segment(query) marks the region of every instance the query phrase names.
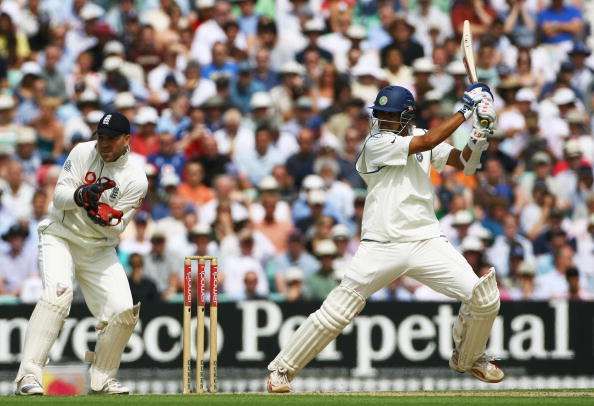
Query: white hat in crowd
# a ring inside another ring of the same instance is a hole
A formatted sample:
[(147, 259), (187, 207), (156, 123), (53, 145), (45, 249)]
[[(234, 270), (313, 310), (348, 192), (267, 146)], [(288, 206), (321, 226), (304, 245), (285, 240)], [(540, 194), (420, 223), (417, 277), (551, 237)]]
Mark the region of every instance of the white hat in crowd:
[(533, 90), (529, 88), (522, 88), (516, 93), (515, 100), (518, 102), (531, 102), (531, 103), (536, 101), (536, 96)]
[(291, 74), (302, 75), (306, 72), (305, 71), (304, 67), (300, 64), (292, 60), (283, 64), (280, 70), (281, 75), (282, 74)]
[(156, 124), (158, 120), (158, 115), (157, 111), (153, 107), (147, 106), (142, 106), (138, 111), (135, 118), (135, 123), (139, 125), (143, 125), (149, 123)]
[(453, 75), (459, 76), (460, 75), (466, 75), (466, 70), (463, 62), (459, 60), (455, 60), (447, 65), (446, 68), (446, 73)]
[(112, 55), (105, 59), (102, 66), (105, 71), (110, 72), (115, 71), (119, 69), (123, 63), (123, 59), (119, 56)]
[(105, 12), (102, 7), (88, 1), (80, 10), (80, 17), (86, 21), (99, 18), (103, 16)]
[(412, 66), (413, 68), (413, 72), (416, 73), (433, 73), (435, 70), (435, 66), (432, 60), (428, 57), (421, 57), (423, 58), (418, 58), (414, 61)]
[(136, 103), (136, 101), (132, 93), (130, 92), (121, 92), (116, 95), (114, 102), (115, 107), (119, 110), (122, 109), (131, 108), (135, 107)]
[(250, 107), (253, 111), (253, 109), (264, 108), (270, 108), (272, 105), (272, 101), (271, 97), (268, 92), (260, 91), (262, 92), (255, 92), (252, 96), (250, 100)]
[(452, 220), (452, 225), (455, 226), (470, 225), (473, 221), (473, 215), (467, 210), (458, 210), (454, 215), (453, 222)]
[(312, 174), (311, 175), (307, 175), (304, 179), (302, 183), (302, 188), (307, 190), (322, 189), (324, 186), (324, 182), (322, 178), (318, 175)]
[(103, 49), (104, 54), (116, 54), (120, 55), (124, 54), (125, 50), (123, 44), (120, 42), (116, 40), (111, 40), (106, 43)]
[(15, 102), (14, 98), (10, 95), (3, 93), (4, 94), (0, 94), (0, 110), (6, 110), (14, 108), (15, 104)]
[(300, 268), (296, 267), (289, 267), (285, 272), (285, 278), (286, 282), (288, 282), (303, 281), (304, 277), (304, 273), (303, 272)]
[(326, 200), (326, 194), (323, 190), (314, 189), (309, 191), (307, 198), (308, 203), (313, 204), (311, 205), (320, 204), (324, 204)]
[(318, 241), (315, 245), (314, 250), (316, 256), (333, 256), (337, 254), (337, 248), (335, 244), (332, 240), (328, 239)]
[(331, 234), (333, 239), (350, 239), (351, 234), (347, 226), (343, 224), (336, 224), (332, 229)]
[(561, 88), (556, 90), (553, 95), (552, 100), (557, 106), (564, 105), (572, 103), (576, 101), (576, 97), (574, 92), (570, 89), (566, 88)]
[(276, 190), (280, 187), (276, 179), (272, 176), (265, 176), (260, 182), (257, 188), (261, 191), (271, 191)]
[(461, 252), (475, 251), (479, 252), (483, 250), (484, 247), (482, 241), (478, 238), (474, 236), (470, 235), (465, 237), (462, 241), (460, 248)]

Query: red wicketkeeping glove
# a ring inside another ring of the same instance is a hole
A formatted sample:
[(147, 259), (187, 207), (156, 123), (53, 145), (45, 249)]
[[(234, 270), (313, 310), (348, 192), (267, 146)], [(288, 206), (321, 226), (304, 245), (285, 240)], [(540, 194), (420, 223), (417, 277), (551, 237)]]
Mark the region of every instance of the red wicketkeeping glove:
[(114, 226), (118, 225), (121, 221), (123, 214), (122, 210), (115, 209), (108, 205), (104, 203), (99, 203), (96, 210), (88, 210), (87, 213), (91, 219), (97, 224), (104, 226)]

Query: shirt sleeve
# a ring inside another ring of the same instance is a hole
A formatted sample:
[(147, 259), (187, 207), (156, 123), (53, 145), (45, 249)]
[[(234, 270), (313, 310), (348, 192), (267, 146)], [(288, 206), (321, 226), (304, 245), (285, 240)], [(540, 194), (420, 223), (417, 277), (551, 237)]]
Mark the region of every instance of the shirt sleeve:
[(74, 200), (74, 192), (82, 183), (83, 178), (81, 160), (82, 162), (82, 152), (79, 144), (70, 152), (63, 166), (58, 179), (54, 193), (53, 203), (56, 208), (60, 210), (72, 210), (78, 207)]
[(431, 163), (435, 169), (440, 173), (445, 167), (451, 151), (454, 147), (446, 142), (442, 142), (435, 147), (431, 150)]
[(379, 135), (381, 136), (373, 136), (369, 138), (364, 147), (364, 158), (369, 169), (373, 171), (384, 166), (401, 166), (406, 165), (409, 153), (409, 145), (412, 139), (412, 135), (404, 137), (400, 136)]

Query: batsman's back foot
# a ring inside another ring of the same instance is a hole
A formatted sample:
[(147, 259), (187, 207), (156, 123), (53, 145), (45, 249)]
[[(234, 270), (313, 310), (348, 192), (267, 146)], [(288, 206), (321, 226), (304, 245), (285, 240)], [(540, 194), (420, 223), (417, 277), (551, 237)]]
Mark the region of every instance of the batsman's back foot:
[(290, 382), (286, 373), (281, 372), (277, 371), (272, 371), (268, 377), (267, 382), (267, 391), (270, 393), (290, 393), (292, 390)]
[(130, 393), (130, 389), (115, 379), (109, 379), (105, 384), (100, 390), (91, 390), (88, 394), (97, 395), (126, 395)]
[(43, 395), (44, 393), (43, 387), (41, 385), (37, 380), (34, 375), (26, 375), (17, 383), (17, 387), (15, 393), (17, 395), (29, 396), (34, 395)]
[(459, 367), (457, 363), (458, 355), (455, 350), (454, 353), (450, 359), (449, 364), (450, 368), (460, 373), (468, 372), (475, 378), (488, 383), (500, 383), (505, 377), (505, 375), (501, 368), (485, 355), (483, 355), (478, 359), (475, 362), (470, 369), (466, 370)]

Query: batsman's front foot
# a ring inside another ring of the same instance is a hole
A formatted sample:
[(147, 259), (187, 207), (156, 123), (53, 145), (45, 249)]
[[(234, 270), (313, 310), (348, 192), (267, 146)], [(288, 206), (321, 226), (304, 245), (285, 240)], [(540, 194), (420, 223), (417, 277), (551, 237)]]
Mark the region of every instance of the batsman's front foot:
[(125, 395), (130, 393), (129, 388), (122, 384), (116, 379), (109, 379), (106, 383), (101, 390), (91, 390), (90, 394), (97, 395)]
[(43, 387), (41, 385), (37, 380), (34, 375), (26, 375), (17, 383), (17, 387), (15, 393), (17, 395), (23, 395), (27, 396), (32, 395), (43, 395), (44, 393)]
[(468, 372), (469, 373), (476, 378), (484, 382), (491, 383), (498, 383), (502, 381), (505, 376), (504, 372), (485, 355), (483, 354), (480, 358), (476, 360), (472, 367), (467, 370), (460, 368), (457, 363), (458, 359), (458, 354), (455, 350), (449, 361), (449, 367), (460, 373)]
[(288, 393), (292, 391), (289, 379), (286, 373), (281, 371), (276, 370), (271, 372), (267, 380), (267, 389), (269, 393)]

